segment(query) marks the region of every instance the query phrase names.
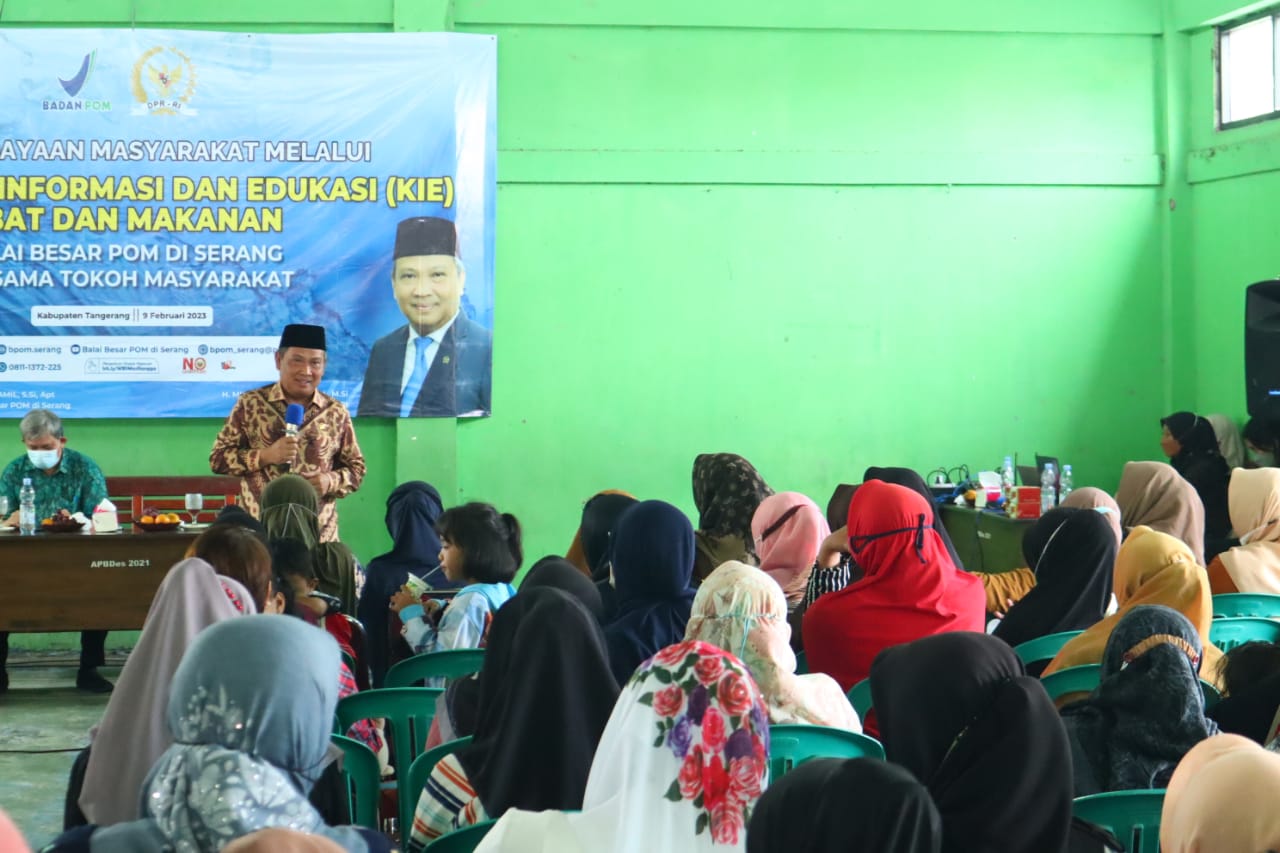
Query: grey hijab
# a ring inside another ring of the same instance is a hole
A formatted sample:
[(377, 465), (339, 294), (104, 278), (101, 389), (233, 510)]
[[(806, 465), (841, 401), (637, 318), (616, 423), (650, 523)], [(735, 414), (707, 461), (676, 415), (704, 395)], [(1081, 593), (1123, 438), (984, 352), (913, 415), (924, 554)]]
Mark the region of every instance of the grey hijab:
[(182, 853), (215, 853), (231, 841), (260, 829), (283, 827), (328, 837), (352, 853), (365, 853), (367, 845), (353, 828), (329, 828), (306, 798), (329, 759), (329, 735), (338, 697), (339, 649), (332, 637), (300, 620), (275, 615), (246, 617), (215, 624), (201, 633), (188, 650), (173, 679), (166, 720), (175, 744), (162, 754), (143, 785), (141, 809), (144, 819), (99, 830), (91, 838), (92, 853), (175, 851)]
[(1063, 709), (1063, 717), (1071, 737), (1076, 768), (1076, 796), (1109, 791), (1166, 787), (1176, 765), (1195, 744), (1219, 731), (1215, 723), (1206, 719), (1198, 672), (1204, 649), (1194, 625), (1178, 611), (1157, 604), (1134, 607), (1118, 622), (1107, 643), (1101, 665), (1101, 681), (1088, 700)]

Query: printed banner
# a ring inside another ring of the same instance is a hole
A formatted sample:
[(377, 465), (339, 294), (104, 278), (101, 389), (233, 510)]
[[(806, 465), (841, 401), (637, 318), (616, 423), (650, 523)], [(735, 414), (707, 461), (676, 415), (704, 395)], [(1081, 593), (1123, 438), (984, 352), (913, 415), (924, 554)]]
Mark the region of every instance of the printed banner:
[(0, 418), (41, 406), (71, 417), (223, 417), (242, 391), (277, 380), (275, 351), (285, 324), (312, 323), (326, 328), (328, 359), (322, 389), (362, 416), (476, 416), (490, 413), (496, 144), (496, 42), (493, 36), (436, 33), (276, 35), (147, 30), (6, 30), (0, 34), (0, 294)]

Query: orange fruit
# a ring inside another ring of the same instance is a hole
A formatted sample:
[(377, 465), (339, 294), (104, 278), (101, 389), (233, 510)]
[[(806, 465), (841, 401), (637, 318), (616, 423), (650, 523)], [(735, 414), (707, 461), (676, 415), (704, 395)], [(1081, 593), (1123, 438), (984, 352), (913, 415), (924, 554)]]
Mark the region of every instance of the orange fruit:
[(156, 522), (156, 518), (150, 515), (145, 515), (140, 518), (140, 523), (145, 524), (152, 524)]
[(52, 526), (53, 522), (51, 518), (47, 518), (42, 521), (42, 526)]

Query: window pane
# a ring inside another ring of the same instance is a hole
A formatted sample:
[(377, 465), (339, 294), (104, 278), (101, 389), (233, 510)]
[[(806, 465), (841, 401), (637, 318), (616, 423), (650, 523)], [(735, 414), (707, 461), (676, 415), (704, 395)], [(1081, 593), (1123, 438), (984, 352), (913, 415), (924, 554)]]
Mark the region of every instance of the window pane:
[(1274, 27), (1272, 18), (1268, 17), (1222, 32), (1221, 43), (1222, 121), (1226, 123), (1242, 120), (1272, 112), (1275, 108), (1274, 67)]

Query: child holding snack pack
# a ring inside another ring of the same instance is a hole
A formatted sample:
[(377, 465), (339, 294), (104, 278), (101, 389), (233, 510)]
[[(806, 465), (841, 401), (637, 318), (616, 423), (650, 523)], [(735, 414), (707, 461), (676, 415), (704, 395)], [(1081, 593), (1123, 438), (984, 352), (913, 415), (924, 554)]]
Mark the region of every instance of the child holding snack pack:
[(440, 557), (441, 567), (449, 581), (460, 586), (459, 592), (447, 606), (440, 599), (424, 599), (425, 585), (413, 578), (392, 597), (390, 609), (398, 614), (403, 625), (401, 632), (415, 654), (454, 649), (479, 647), (494, 612), (516, 593), (511, 583), (522, 560), (521, 531), (517, 518), (486, 503), (470, 503), (444, 511), (435, 527), (441, 539)]

